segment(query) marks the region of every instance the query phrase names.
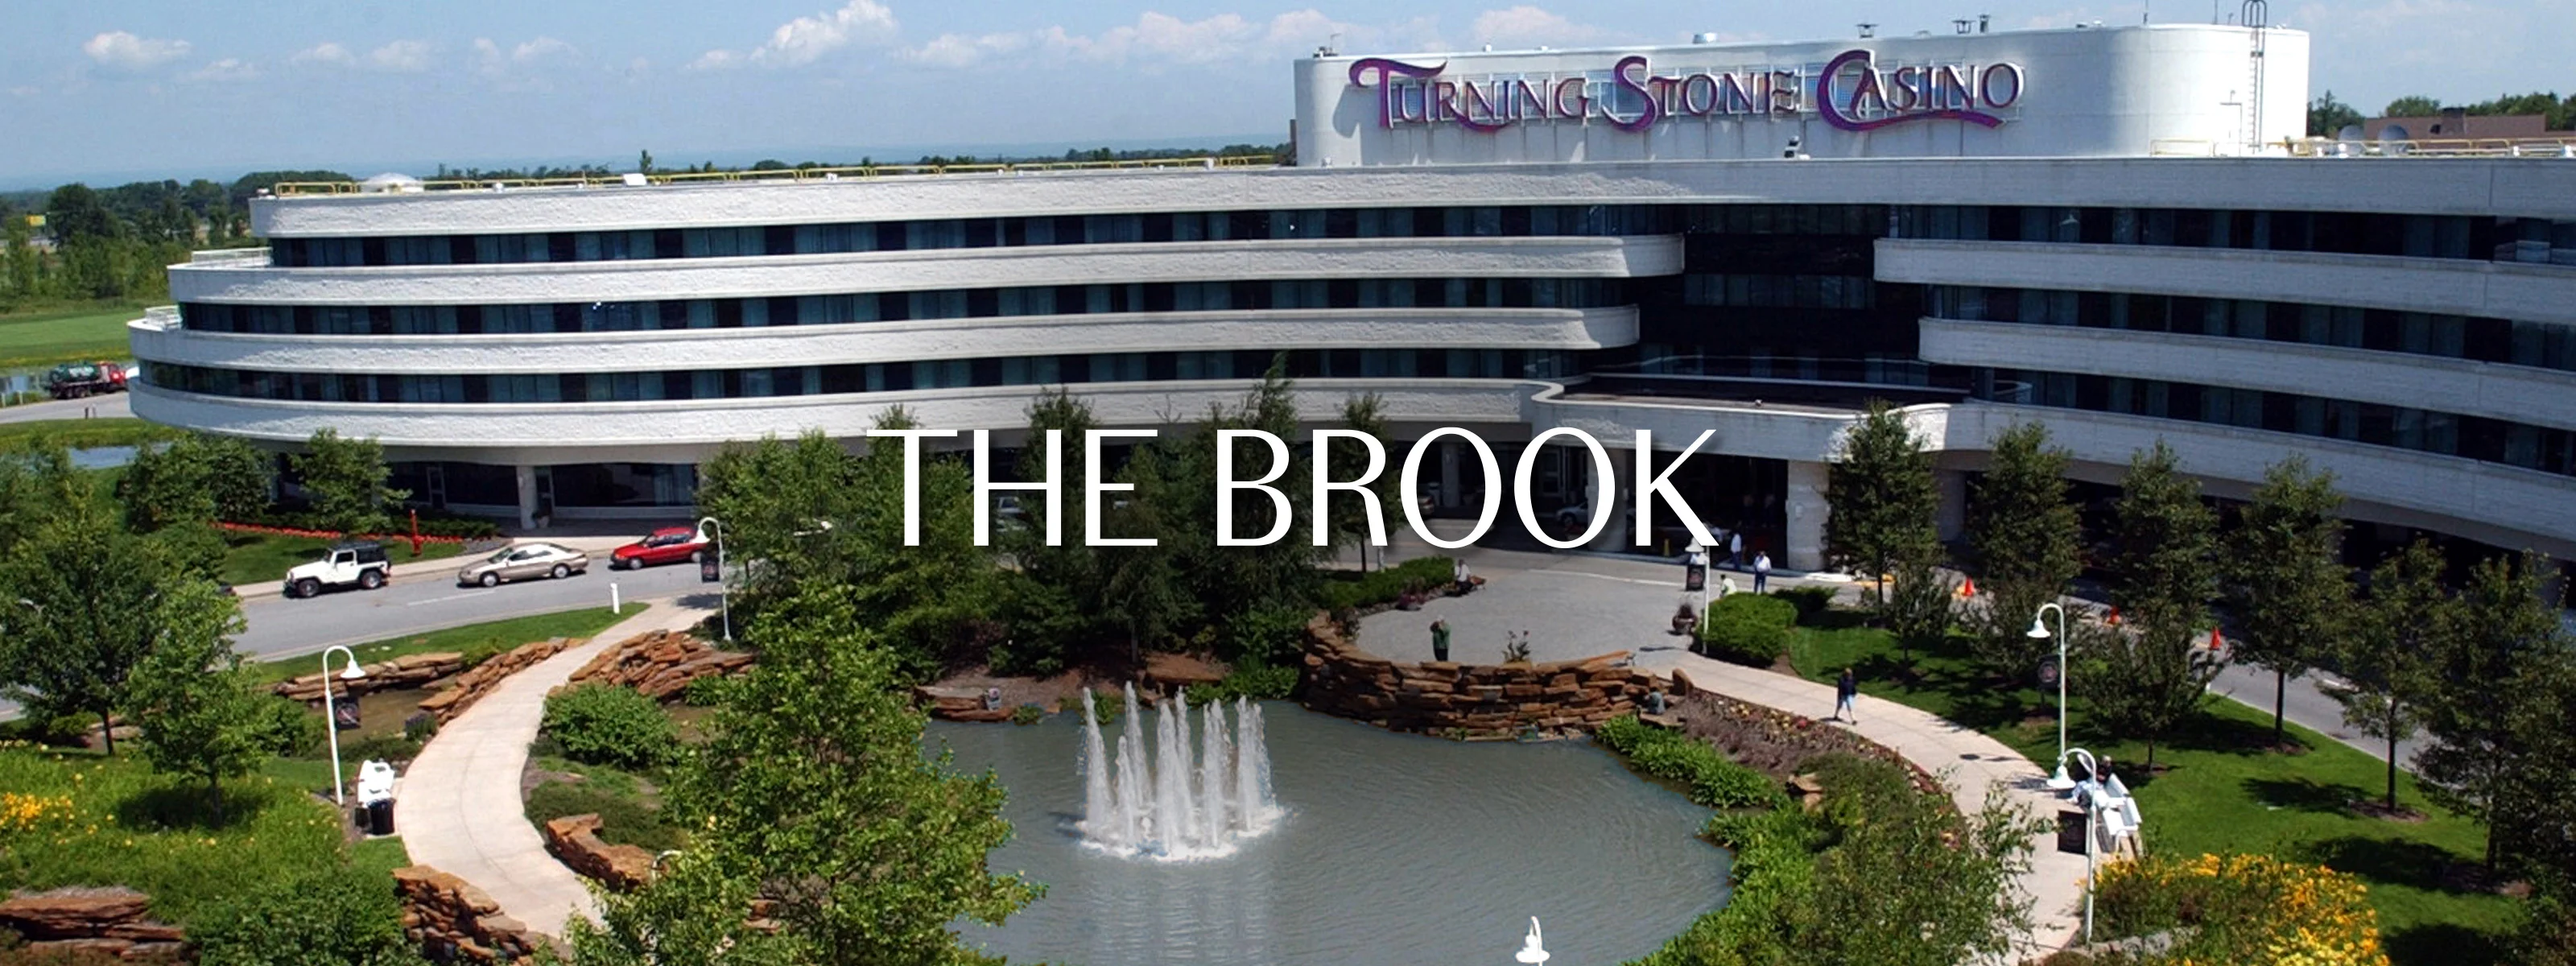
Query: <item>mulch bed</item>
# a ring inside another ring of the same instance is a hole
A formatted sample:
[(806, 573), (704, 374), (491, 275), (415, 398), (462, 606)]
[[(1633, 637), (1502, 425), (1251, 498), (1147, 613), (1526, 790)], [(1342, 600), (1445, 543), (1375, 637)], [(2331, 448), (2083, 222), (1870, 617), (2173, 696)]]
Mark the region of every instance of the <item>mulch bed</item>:
[(1731, 759), (1784, 782), (1802, 770), (1806, 763), (1823, 754), (1840, 753), (1880, 759), (1904, 766), (1914, 777), (1916, 786), (1927, 794), (1947, 795), (1935, 778), (1890, 750), (1836, 725), (1699, 690), (1672, 703), (1672, 713), (1680, 719), (1683, 733), (1708, 741)]

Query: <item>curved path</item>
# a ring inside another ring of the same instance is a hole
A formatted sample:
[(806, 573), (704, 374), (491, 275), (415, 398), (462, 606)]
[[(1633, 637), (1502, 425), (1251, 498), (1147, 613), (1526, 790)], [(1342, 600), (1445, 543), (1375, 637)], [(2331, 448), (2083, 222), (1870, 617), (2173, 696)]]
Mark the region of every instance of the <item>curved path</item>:
[(546, 851), (540, 833), (525, 817), (519, 781), (541, 722), (545, 695), (609, 645), (650, 631), (684, 629), (707, 617), (709, 611), (664, 600), (645, 603), (641, 611), (589, 640), (511, 676), (436, 733), (403, 775), (396, 791), (396, 825), (412, 862), (459, 876), (490, 894), (504, 912), (535, 931), (561, 937), (572, 915), (591, 915), (592, 899), (584, 881)]

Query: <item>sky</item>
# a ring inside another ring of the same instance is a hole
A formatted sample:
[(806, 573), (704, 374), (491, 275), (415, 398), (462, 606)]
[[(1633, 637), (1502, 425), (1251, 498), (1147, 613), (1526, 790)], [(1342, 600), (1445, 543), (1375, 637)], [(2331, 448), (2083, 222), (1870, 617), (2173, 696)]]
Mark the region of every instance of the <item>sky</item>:
[[(1419, 0), (1394, 6), (1372, 0), (1052, 0), (732, 0), (668, 5), (570, 0), (442, 0), (404, 5), (350, 0), (0, 0), (0, 189), (169, 177), (232, 177), (249, 169), (334, 168), (362, 176), (379, 170), (594, 161), (628, 168), (642, 149), (662, 163), (880, 159), (983, 150), (1283, 141), (1292, 111), (1289, 62), (1328, 42), (1344, 53), (1681, 42), (1701, 30), (1744, 41), (1848, 37), (1865, 20), (1885, 35), (1947, 29), (1951, 17), (1991, 13), (1997, 29), (2140, 21), (2205, 22), (2236, 0), (1963, 0), (1949, 11), (1914, 0), (1823, 0), (1755, 5), (1638, 0)], [(2576, 0), (2282, 0), (2270, 19), (2313, 33), (2312, 94), (2328, 90), (2367, 113), (2404, 94), (2460, 101), (2566, 86), (2576, 65)]]

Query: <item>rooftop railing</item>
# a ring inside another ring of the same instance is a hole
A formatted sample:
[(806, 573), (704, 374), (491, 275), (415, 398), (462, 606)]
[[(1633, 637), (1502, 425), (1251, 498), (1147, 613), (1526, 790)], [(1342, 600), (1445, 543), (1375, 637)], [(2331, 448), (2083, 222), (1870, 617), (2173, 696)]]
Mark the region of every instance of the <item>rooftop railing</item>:
[(270, 248), (264, 246), (251, 248), (234, 248), (193, 251), (188, 263), (198, 265), (247, 263), (252, 262), (266, 264), (270, 259)]
[(389, 185), (344, 181), (278, 183), (272, 190), (278, 196), (338, 195), (377, 192), (396, 193), (568, 188), (573, 189), (744, 182), (785, 183), (967, 174), (1003, 174), (1114, 170), (1204, 170), (1276, 166), (1276, 159), (1268, 155), (1095, 161), (1067, 161), (929, 165), (882, 165), (535, 178), (445, 179), (401, 182)]
[(2325, 158), (2450, 158), (2467, 157), (2576, 159), (2576, 134), (2531, 138), (2500, 138), (2349, 141), (2324, 138), (2303, 138), (2270, 143), (2251, 150), (2223, 150), (2219, 142), (2200, 139), (2161, 139), (2151, 142), (2150, 154), (2161, 157), (2201, 157), (2234, 156)]

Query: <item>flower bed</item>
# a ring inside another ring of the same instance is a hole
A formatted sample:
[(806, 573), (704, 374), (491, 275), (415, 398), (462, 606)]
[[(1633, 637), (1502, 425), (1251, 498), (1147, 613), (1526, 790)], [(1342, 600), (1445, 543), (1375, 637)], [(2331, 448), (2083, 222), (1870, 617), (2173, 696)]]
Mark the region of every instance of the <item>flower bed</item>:
[(2378, 918), (2358, 877), (2326, 867), (2289, 862), (2268, 855), (2202, 855), (2191, 858), (2158, 856), (2109, 864), (2098, 874), (2098, 900), (2103, 920), (2116, 935), (2145, 935), (2173, 929), (2180, 941), (2164, 955), (2171, 961), (2238, 964), (2245, 966), (2384, 966), (2389, 962), (2380, 945)]

